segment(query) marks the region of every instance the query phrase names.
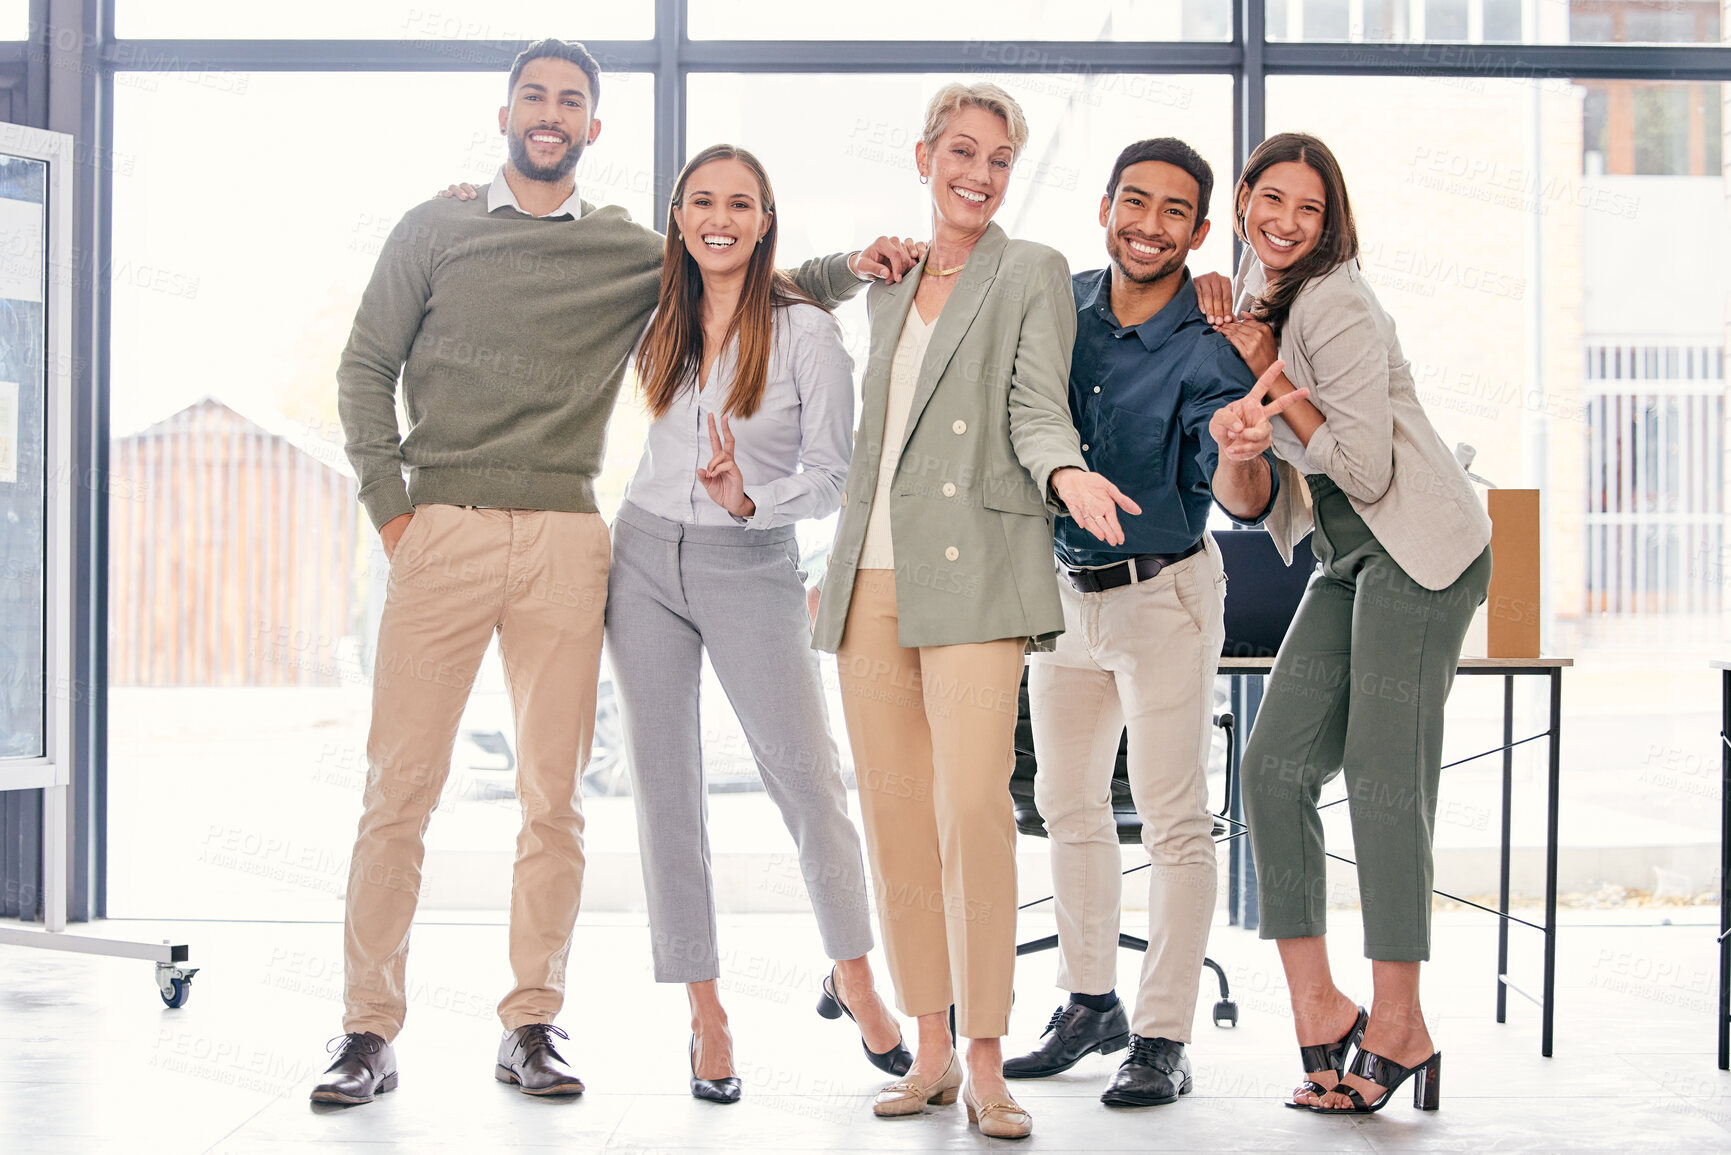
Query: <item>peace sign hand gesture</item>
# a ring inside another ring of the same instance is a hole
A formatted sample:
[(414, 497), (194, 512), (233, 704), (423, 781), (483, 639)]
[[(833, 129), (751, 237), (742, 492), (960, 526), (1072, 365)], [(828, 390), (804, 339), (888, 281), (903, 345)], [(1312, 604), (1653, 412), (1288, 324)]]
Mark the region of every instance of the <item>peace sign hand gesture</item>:
[(734, 458), (734, 441), (726, 415), (720, 418), (719, 431), (716, 416), (711, 413), (708, 417), (708, 428), (713, 457), (707, 465), (698, 469), (698, 477), (711, 499), (734, 516), (746, 518), (755, 514), (755, 504), (744, 492), (744, 478)]
[(1274, 382), (1283, 379), (1284, 362), (1276, 359), (1257, 380), (1246, 396), (1217, 410), (1211, 419), (1209, 429), (1224, 457), (1233, 462), (1248, 462), (1266, 451), (1272, 442), (1271, 418), (1308, 396), (1308, 389), (1293, 389), (1265, 404), (1264, 400)]

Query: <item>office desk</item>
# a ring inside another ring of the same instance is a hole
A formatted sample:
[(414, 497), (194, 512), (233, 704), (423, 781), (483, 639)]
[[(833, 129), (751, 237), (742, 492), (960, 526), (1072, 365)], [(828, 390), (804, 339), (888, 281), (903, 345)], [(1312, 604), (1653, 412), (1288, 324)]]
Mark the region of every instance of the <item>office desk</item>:
[[(1501, 676), (1504, 681), (1502, 746), (1445, 764), (1444, 769), (1501, 752), (1503, 764), (1499, 902), (1495, 910), (1441, 891), (1435, 892), (1498, 916), (1498, 944), (1496, 1021), (1506, 1022), (1507, 994), (1510, 989), (1536, 1003), (1541, 1009), (1541, 1055), (1551, 1057), (1553, 1048), (1557, 883), (1561, 673), (1574, 662), (1569, 658), (1461, 658), (1457, 674), (1468, 676)], [(1509, 914), (1511, 841), (1512, 753), (1515, 747), (1542, 738), (1548, 739), (1546, 877), (1543, 925)], [(1508, 972), (1508, 934), (1511, 921), (1544, 933), (1542, 994), (1536, 998), (1510, 982)], [(1275, 659), (1222, 657), (1218, 673), (1234, 677), (1232, 704), (1241, 735), (1248, 736), (1260, 701), (1261, 678), (1270, 672)], [(1241, 825), (1229, 843), (1229, 903), (1233, 922), (1252, 929), (1257, 925), (1254, 866)], [(1549, 725), (1545, 731), (1516, 740), (1513, 735), (1514, 679), (1519, 676), (1545, 677), (1549, 685)], [(1731, 975), (1731, 942), (1721, 935), (1721, 1068), (1726, 1064), (1727, 977)], [(1230, 816), (1236, 823), (1242, 819), (1240, 763), (1244, 741), (1235, 744), (1234, 788), (1230, 802)], [(1731, 664), (1715, 663), (1725, 671), (1726, 730), (1731, 733)], [(1731, 745), (1726, 745), (1726, 782), (1731, 786)], [(1727, 802), (1726, 823), (1731, 829), (1731, 802)], [(1341, 804), (1345, 798), (1322, 804), (1322, 808)], [(1352, 860), (1330, 853), (1336, 860), (1352, 864)], [(1726, 923), (1726, 907), (1722, 905), (1722, 923)]]
[(1721, 837), (1721, 885), (1719, 951), (1719, 1001), (1717, 1027), (1718, 1045), (1717, 1065), (1720, 1070), (1731, 1070), (1731, 661), (1713, 661), (1710, 667), (1721, 671), (1722, 691), (1721, 756), (1722, 760)]

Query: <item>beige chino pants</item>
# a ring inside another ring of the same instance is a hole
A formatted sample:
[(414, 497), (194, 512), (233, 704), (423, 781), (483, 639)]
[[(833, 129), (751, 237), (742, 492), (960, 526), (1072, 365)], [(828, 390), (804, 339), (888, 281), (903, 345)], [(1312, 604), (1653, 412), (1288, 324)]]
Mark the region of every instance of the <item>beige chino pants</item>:
[(562, 1005), (567, 955), (578, 909), (583, 867), (580, 785), (593, 734), (610, 547), (608, 529), (599, 514), (420, 505), (393, 555), (375, 659), (368, 776), (345, 904), (345, 1032), (372, 1031), (391, 1041), (401, 1029), (406, 1011), (405, 968), (411, 925), (420, 891), (424, 833), (448, 774), (457, 730), (479, 664), (496, 630), (516, 720), (517, 795), (524, 813), (515, 853), (508, 947), (516, 985), (497, 1008), (506, 1029), (553, 1020)]
[(1100, 995), (1115, 988), (1121, 897), (1121, 857), (1109, 790), (1121, 735), (1128, 729), (1127, 766), (1148, 857), (1148, 943), (1130, 1024), (1134, 1034), (1190, 1042), (1199, 982), (1217, 892), (1217, 855), (1207, 801), (1206, 764), (1211, 741), (1212, 691), (1224, 638), (1224, 572), (1211, 535), (1203, 551), (1175, 564), (1148, 581), (1085, 595), (1058, 578), (1066, 626), (1054, 652), (1032, 655), (1029, 676), (1031, 720), (1037, 763), (1035, 802), (1048, 828), (1060, 954), (1057, 986), (1072, 993)]
[(1015, 963), (1016, 891), (1015, 829), (1008, 785), (1014, 762), (1014, 735), (1024, 639), (908, 649), (899, 645), (894, 570), (858, 570), (838, 659), (841, 687), (887, 961), (901, 1012), (913, 1016), (943, 1012), (955, 1004), (957, 1032), (966, 1038), (998, 1038), (1007, 1033)]

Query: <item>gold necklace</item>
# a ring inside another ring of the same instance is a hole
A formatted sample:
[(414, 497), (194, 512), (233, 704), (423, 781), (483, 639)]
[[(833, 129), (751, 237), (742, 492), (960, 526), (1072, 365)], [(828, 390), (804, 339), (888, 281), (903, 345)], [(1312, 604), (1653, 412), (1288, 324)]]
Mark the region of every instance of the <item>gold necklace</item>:
[(936, 269), (931, 267), (931, 258), (935, 255), (935, 251), (928, 253), (928, 264), (924, 275), (935, 277), (944, 277), (953, 275), (965, 268), (966, 259), (960, 264), (948, 269)]

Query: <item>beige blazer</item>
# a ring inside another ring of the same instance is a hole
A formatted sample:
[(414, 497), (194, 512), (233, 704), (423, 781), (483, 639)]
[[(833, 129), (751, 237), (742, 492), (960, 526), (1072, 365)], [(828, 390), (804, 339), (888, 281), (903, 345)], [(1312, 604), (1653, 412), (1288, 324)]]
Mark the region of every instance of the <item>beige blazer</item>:
[[(1354, 259), (1307, 283), (1295, 299), (1278, 344), (1288, 380), (1305, 389), (1326, 420), (1305, 448), (1278, 418), (1274, 448), (1281, 465), (1281, 490), (1265, 524), (1284, 559), (1313, 526), (1310, 495), (1302, 475), (1325, 474), (1338, 485), (1392, 558), (1419, 584), (1434, 591), (1448, 587), (1490, 543), (1491, 524), (1478, 494), (1429, 421), (1418, 398), (1410, 366), (1402, 352), (1392, 319), (1384, 312)], [(1267, 272), (1247, 246), (1234, 289), (1240, 303), (1264, 290)]]
[[(907, 647), (974, 643), (1021, 636), (1043, 649), (1064, 629), (1053, 561), (1053, 517), (1060, 510), (1048, 494), (1048, 477), (1060, 467), (1086, 468), (1067, 399), (1076, 317), (1068, 266), (1062, 255), (1040, 244), (1012, 239), (992, 224), (971, 254), (935, 325), (919, 374), (890, 499), (900, 644)], [(923, 275), (924, 261), (896, 285), (874, 284), (868, 292), (870, 347), (862, 385), (861, 418), (814, 631), (814, 647), (833, 653), (841, 642), (881, 463), (890, 373), (899, 338)]]

